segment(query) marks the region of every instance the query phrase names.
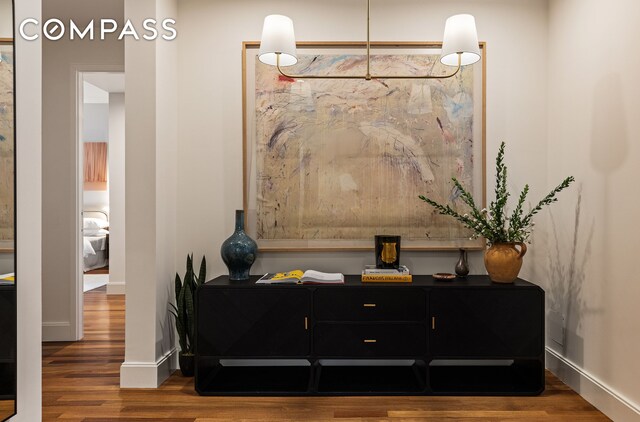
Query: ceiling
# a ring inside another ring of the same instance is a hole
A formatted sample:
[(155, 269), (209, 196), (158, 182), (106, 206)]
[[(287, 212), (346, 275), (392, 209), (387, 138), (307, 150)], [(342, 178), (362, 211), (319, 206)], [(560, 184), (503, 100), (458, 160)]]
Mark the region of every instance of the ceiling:
[(109, 93), (125, 93), (125, 78), (123, 72), (83, 72), (84, 81)]

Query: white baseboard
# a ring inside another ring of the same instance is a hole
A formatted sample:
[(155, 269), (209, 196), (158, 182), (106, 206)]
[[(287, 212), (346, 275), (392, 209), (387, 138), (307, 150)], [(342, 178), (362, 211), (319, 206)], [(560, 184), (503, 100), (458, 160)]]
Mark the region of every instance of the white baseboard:
[(123, 281), (114, 281), (116, 282), (109, 281), (107, 284), (107, 295), (121, 295), (125, 294), (125, 282)]
[(72, 328), (69, 321), (54, 322), (50, 322), (42, 321), (42, 342), (69, 341), (75, 341), (79, 340), (75, 338), (75, 332), (73, 332)]
[(157, 388), (176, 370), (177, 350), (174, 348), (156, 361), (154, 362), (129, 362), (125, 361), (121, 366), (120, 375), (120, 388)]
[(550, 348), (546, 346), (546, 364), (547, 368), (566, 384), (610, 418), (615, 421), (640, 421), (640, 406), (629, 400), (594, 376)]

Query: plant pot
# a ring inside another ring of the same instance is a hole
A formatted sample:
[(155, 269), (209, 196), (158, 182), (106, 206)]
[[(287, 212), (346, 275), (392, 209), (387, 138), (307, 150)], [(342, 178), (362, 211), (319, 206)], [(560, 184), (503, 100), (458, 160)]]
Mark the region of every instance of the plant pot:
[[(505, 243), (494, 243), (490, 248), (485, 251), (484, 260), (487, 271), (491, 280), (497, 283), (512, 283), (517, 277), (522, 265), (522, 257), (526, 254), (527, 248), (525, 244), (521, 242), (509, 242)], [(515, 247), (520, 245), (520, 251)]]
[(188, 377), (194, 377), (194, 372), (195, 354), (182, 354), (180, 351), (179, 356), (179, 366), (183, 376)]

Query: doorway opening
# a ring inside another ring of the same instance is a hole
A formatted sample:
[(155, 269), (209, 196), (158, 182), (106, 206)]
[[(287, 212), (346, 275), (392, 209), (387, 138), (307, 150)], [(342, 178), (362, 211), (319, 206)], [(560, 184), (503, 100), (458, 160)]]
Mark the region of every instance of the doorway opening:
[[(79, 72), (79, 88), (77, 128), (78, 150), (78, 182), (79, 192), (78, 211), (81, 216), (80, 238), (78, 244), (79, 264), (78, 277), (79, 294), (90, 291), (112, 294), (124, 294), (124, 239), (125, 161), (124, 157), (125, 143), (124, 72)], [(82, 313), (83, 304), (78, 311)]]

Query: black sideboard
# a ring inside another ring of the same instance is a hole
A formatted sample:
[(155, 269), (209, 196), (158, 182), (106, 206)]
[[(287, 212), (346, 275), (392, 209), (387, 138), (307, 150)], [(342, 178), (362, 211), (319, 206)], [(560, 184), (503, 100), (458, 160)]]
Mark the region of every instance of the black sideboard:
[(16, 316), (16, 287), (14, 283), (10, 285), (0, 285), (0, 400), (15, 400), (16, 392), (16, 337), (17, 333)]
[(536, 395), (544, 391), (544, 290), (520, 278), (513, 284), (494, 284), (485, 276), (473, 276), (448, 282), (435, 281), (431, 276), (414, 275), (414, 283), (360, 283), (360, 276), (346, 276), (345, 285), (256, 285), (257, 276), (246, 282), (233, 282), (223, 275), (199, 287), (196, 300), (197, 342), (195, 389), (203, 395)]

